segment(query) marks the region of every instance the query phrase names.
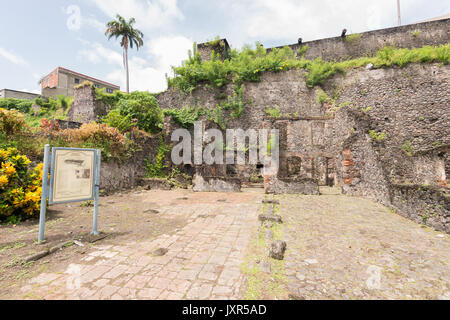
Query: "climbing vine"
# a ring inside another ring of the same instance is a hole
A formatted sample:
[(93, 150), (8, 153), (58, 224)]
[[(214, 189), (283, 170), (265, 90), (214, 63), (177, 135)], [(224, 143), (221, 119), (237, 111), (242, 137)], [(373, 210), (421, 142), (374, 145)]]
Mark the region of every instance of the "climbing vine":
[(154, 178), (157, 177), (162, 178), (166, 176), (164, 171), (168, 166), (164, 164), (165, 156), (166, 152), (168, 152), (171, 150), (167, 143), (166, 145), (162, 136), (160, 136), (159, 139), (159, 143), (158, 150), (157, 154), (155, 158), (155, 163), (153, 163), (151, 158), (150, 158), (145, 161), (146, 177), (150, 178)]

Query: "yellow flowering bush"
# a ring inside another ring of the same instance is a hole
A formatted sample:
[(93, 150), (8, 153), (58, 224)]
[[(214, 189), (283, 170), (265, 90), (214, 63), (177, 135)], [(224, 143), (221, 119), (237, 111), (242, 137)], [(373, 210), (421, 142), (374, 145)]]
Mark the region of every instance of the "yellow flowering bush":
[(0, 149), (0, 221), (14, 218), (16, 222), (19, 219), (25, 219), (38, 213), (40, 209), (43, 164), (39, 164), (33, 169), (30, 168), (31, 161), (24, 155), (20, 155), (18, 150), (14, 148)]

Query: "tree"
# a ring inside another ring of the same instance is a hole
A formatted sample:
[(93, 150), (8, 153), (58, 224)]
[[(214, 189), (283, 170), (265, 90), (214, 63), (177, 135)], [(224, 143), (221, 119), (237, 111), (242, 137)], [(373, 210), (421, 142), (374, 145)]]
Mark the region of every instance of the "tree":
[(121, 37), (121, 41), (120, 43), (123, 49), (123, 61), (126, 72), (126, 83), (127, 93), (129, 93), (129, 79), (128, 56), (128, 47), (133, 48), (135, 45), (137, 50), (144, 45), (143, 40), (144, 34), (139, 30), (132, 27), (135, 22), (135, 18), (131, 18), (127, 21), (121, 16), (117, 13), (116, 20), (111, 21), (107, 23), (107, 29), (105, 33), (109, 40), (113, 37), (117, 38)]

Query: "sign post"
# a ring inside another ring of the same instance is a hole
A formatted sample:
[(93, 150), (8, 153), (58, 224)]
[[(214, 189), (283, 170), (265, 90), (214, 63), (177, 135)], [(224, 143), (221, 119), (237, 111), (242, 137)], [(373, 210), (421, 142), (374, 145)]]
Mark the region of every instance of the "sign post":
[(93, 229), (92, 234), (94, 235), (98, 235), (98, 204), (99, 194), (100, 182), (100, 178), (101, 156), (101, 150), (97, 149), (99, 150), (96, 150), (96, 166), (95, 175), (94, 180), (95, 178), (94, 189), (94, 208), (93, 225)]
[(44, 235), (46, 215), (46, 211), (48, 191), (48, 173), (49, 165), (50, 147), (47, 143), (44, 148), (43, 174), (42, 179), (42, 185), (41, 200), (40, 211), (39, 230), (38, 243), (41, 243), (44, 239)]
[[(83, 201), (94, 200), (93, 235), (98, 235), (98, 207), (100, 180), (101, 150), (95, 149), (65, 148), (53, 147), (51, 154), (51, 161), (49, 161), (50, 157), (50, 146), (46, 145), (44, 151), (43, 183), (42, 187), (41, 205), (38, 243), (44, 242), (44, 234), (46, 214), (46, 207), (47, 197), (49, 200), (49, 205), (56, 204)], [(48, 173), (50, 167), (50, 182), (48, 188)]]

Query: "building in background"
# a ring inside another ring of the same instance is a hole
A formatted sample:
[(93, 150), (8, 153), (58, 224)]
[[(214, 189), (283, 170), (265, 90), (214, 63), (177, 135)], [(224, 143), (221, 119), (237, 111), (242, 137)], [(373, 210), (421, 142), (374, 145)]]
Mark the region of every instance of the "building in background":
[(0, 98), (13, 98), (22, 99), (33, 100), (39, 96), (39, 94), (32, 93), (28, 92), (14, 90), (8, 89), (1, 89), (0, 92)]
[(41, 95), (45, 97), (52, 97), (54, 98), (59, 95), (72, 96), (74, 95), (74, 86), (82, 83), (85, 81), (89, 81), (93, 83), (96, 88), (106, 88), (105, 93), (112, 93), (117, 90), (120, 90), (120, 86), (115, 85), (89, 76), (79, 73), (60, 67), (58, 67), (50, 73), (41, 79), (40, 83), (41, 85)]

